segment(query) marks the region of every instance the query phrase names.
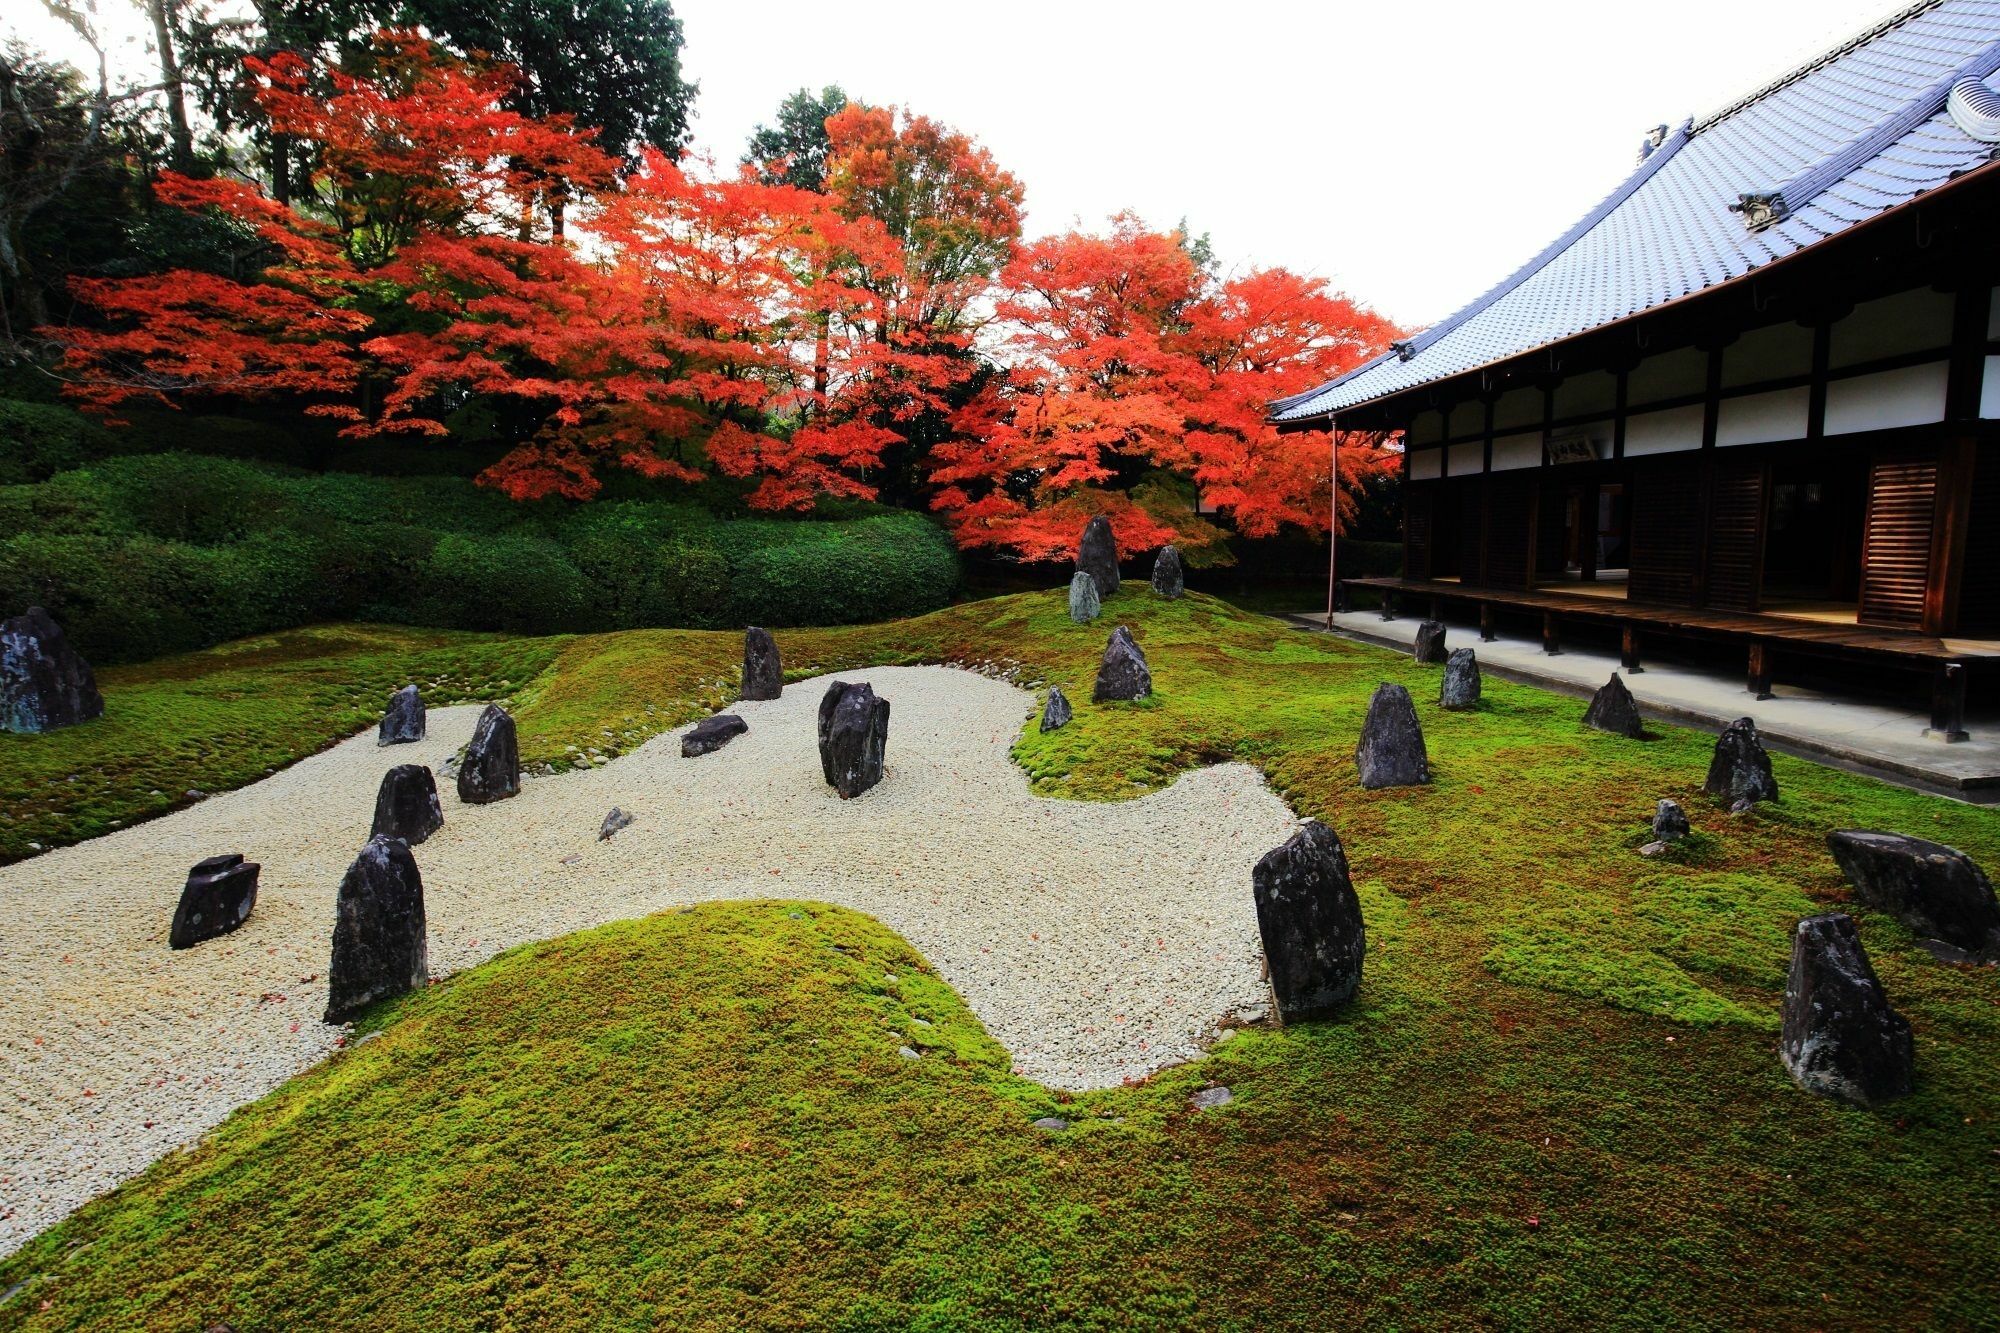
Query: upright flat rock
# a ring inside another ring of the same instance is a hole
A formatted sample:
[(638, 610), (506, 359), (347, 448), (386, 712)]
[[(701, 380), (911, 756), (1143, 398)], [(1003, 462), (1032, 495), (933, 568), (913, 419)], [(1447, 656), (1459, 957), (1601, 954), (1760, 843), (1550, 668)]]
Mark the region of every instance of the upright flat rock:
[(1108, 518), (1100, 514), (1087, 522), (1079, 541), (1076, 565), (1078, 571), (1089, 574), (1096, 583), (1100, 597), (1107, 597), (1116, 592), (1120, 584), (1117, 545)]
[(171, 922), (169, 944), (172, 949), (183, 949), (234, 931), (248, 919), (256, 902), (260, 865), (246, 862), (241, 854), (225, 854), (203, 859), (191, 868)]
[(752, 626), (745, 630), (740, 697), (747, 701), (771, 700), (781, 697), (783, 686), (783, 674), (779, 652), (774, 640), (767, 630)]
[(444, 825), (444, 820), (437, 785), (432, 770), (424, 764), (406, 764), (393, 767), (384, 774), (378, 794), (370, 835), (400, 838), (411, 845), (419, 845)]
[(734, 738), (747, 732), (747, 723), (739, 716), (732, 714), (717, 714), (700, 720), (683, 738), (681, 752), (684, 758), (698, 757), (718, 750)]
[(1286, 1024), (1328, 1017), (1353, 996), (1361, 978), (1366, 945), (1364, 925), (1341, 841), (1331, 828), (1309, 819), (1286, 843), (1265, 855), (1252, 870), (1253, 891), (1260, 935), (1279, 1016)]
[(1460, 648), (1452, 651), (1445, 660), (1445, 668), (1440, 687), (1439, 703), (1442, 708), (1455, 711), (1475, 709), (1481, 699), (1482, 680), (1474, 649)]
[(1828, 835), (1828, 847), (1860, 899), (1872, 908), (1892, 914), (1918, 936), (1939, 940), (1967, 953), (1989, 957), (2000, 956), (2000, 909), (1993, 886), (1978, 865), (1960, 851), (1938, 843), (1895, 833), (1844, 829)]
[(1657, 801), (1652, 824), (1653, 833), (1656, 840), (1666, 843), (1677, 841), (1691, 834), (1691, 824), (1683, 808), (1675, 800), (1664, 798)]
[(490, 803), (516, 796), (520, 789), (520, 768), (515, 722), (499, 705), (489, 704), (479, 717), (456, 777), (457, 792), (461, 801), (471, 804)]
[(1183, 562), (1176, 546), (1169, 544), (1163, 546), (1156, 557), (1150, 580), (1150, 585), (1154, 593), (1168, 599), (1179, 599), (1185, 592)]
[(1103, 652), (1093, 691), (1093, 701), (1098, 702), (1135, 700), (1152, 694), (1152, 684), (1147, 660), (1126, 626), (1120, 625), (1112, 633)]
[(1355, 754), (1362, 787), (1369, 789), (1428, 784), (1431, 780), (1425, 742), (1413, 702), (1405, 686), (1382, 681), (1372, 696)]
[(1073, 710), (1060, 686), (1051, 686), (1039, 724), (1039, 730), (1044, 733), (1060, 729), (1072, 720)]
[(1073, 622), (1081, 624), (1093, 621), (1101, 614), (1101, 600), (1096, 582), (1091, 575), (1080, 569), (1073, 574), (1068, 593), (1068, 615)]
[(1808, 1091), (1867, 1107), (1908, 1094), (1913, 1082), (1913, 1043), (1909, 1023), (1889, 1005), (1849, 916), (1834, 913), (1805, 918), (1796, 928), (1792, 961), (1783, 1005), (1780, 1050), (1783, 1065), (1799, 1085)]
[(421, 876), (408, 845), (399, 838), (373, 836), (348, 869), (339, 887), (328, 977), (329, 999), (324, 1022), (343, 1023), (373, 1001), (417, 989), (427, 983), (427, 928)]
[(1413, 657), (1416, 662), (1428, 664), (1439, 664), (1447, 661), (1446, 640), (1446, 627), (1442, 622), (1435, 620), (1424, 620), (1419, 624), (1413, 644)]
[(843, 799), (853, 799), (879, 783), (884, 775), (887, 729), (890, 712), (889, 701), (877, 697), (869, 684), (834, 681), (820, 703), (817, 728), (823, 775)]
[(62, 630), (43, 608), (36, 606), (19, 615), (0, 621), (0, 730), (22, 733), (42, 733), (96, 719), (105, 709), (90, 667), (68, 643)]
[(1779, 794), (1770, 759), (1761, 742), (1754, 720), (1746, 716), (1733, 721), (1718, 737), (1704, 787), (1705, 793), (1736, 809), (1762, 801), (1778, 799)]
[(1635, 701), (1621, 675), (1614, 673), (1593, 697), (1583, 719), (1585, 726), (1634, 739), (1641, 739), (1644, 734), (1644, 725)]
[(417, 742), (425, 739), (427, 722), (426, 709), (415, 684), (409, 684), (393, 694), (378, 729), (378, 746)]

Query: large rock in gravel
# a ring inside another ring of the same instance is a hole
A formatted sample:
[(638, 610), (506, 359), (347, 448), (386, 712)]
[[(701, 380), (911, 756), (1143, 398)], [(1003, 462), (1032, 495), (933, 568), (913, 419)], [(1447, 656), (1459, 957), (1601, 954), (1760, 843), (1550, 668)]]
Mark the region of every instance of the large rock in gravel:
[(843, 799), (853, 799), (883, 780), (890, 703), (876, 696), (869, 684), (833, 681), (821, 703), (818, 716), (818, 739), (824, 777)]
[(1113, 631), (1103, 652), (1093, 691), (1093, 701), (1098, 702), (1135, 700), (1152, 694), (1152, 684), (1147, 660), (1126, 626), (1120, 625)]
[(717, 714), (700, 720), (683, 738), (681, 750), (683, 758), (705, 755), (720, 749), (737, 736), (748, 731), (747, 723), (739, 716), (731, 714)]
[(1583, 719), (1585, 726), (1634, 739), (1643, 738), (1644, 726), (1635, 701), (1621, 676), (1614, 672), (1593, 697)]
[(378, 793), (371, 835), (399, 838), (412, 845), (419, 845), (444, 825), (444, 821), (436, 781), (431, 769), (418, 763), (394, 766), (384, 774)]
[(1849, 916), (1833, 913), (1806, 918), (1798, 923), (1782, 1013), (1780, 1052), (1784, 1066), (1799, 1085), (1809, 1091), (1866, 1107), (1907, 1094), (1912, 1088), (1913, 1044), (1909, 1023), (1890, 1007)]
[(635, 816), (615, 805), (606, 815), (601, 823), (598, 837), (598, 841), (607, 841), (617, 833), (630, 826), (635, 822)]
[(1170, 599), (1176, 599), (1182, 596), (1185, 590), (1183, 563), (1180, 554), (1174, 545), (1169, 544), (1162, 547), (1156, 558), (1151, 576), (1150, 585), (1155, 594)]
[(1101, 614), (1101, 600), (1095, 580), (1086, 572), (1079, 570), (1073, 575), (1068, 592), (1068, 614), (1073, 622), (1081, 624), (1093, 621)]
[(740, 697), (747, 701), (770, 700), (782, 697), (783, 675), (780, 657), (775, 641), (767, 630), (752, 626), (745, 630)]
[(1446, 659), (1440, 690), (1439, 703), (1442, 708), (1455, 711), (1469, 710), (1477, 707), (1481, 696), (1482, 680), (1474, 649), (1460, 648), (1452, 651)]
[(89, 666), (68, 643), (62, 630), (43, 608), (35, 605), (22, 614), (0, 622), (0, 730), (22, 733), (42, 733), (92, 720), (102, 715), (105, 705)]
[(1328, 1017), (1350, 998), (1360, 982), (1365, 951), (1365, 929), (1342, 844), (1332, 828), (1308, 819), (1286, 843), (1265, 855), (1252, 870), (1253, 894), (1269, 977), (1281, 1021), (1291, 1023)]
[(328, 979), (329, 998), (325, 1022), (344, 1023), (371, 1002), (420, 988), (427, 982), (427, 930), (422, 880), (408, 844), (398, 838), (373, 836), (348, 869), (339, 887)]
[(1073, 710), (1060, 686), (1051, 686), (1040, 721), (1039, 730), (1044, 733), (1060, 729), (1073, 719)]
[(1675, 800), (1664, 798), (1658, 801), (1652, 823), (1652, 828), (1655, 839), (1663, 843), (1672, 843), (1689, 835), (1692, 831), (1690, 822), (1683, 808)]
[(186, 949), (205, 940), (235, 931), (250, 916), (256, 902), (260, 865), (246, 862), (241, 854), (225, 854), (203, 859), (191, 868), (170, 925), (169, 945), (174, 949)]
[(393, 694), (378, 730), (378, 747), (422, 741), (426, 735), (426, 710), (416, 685), (410, 683)]
[(1860, 899), (1872, 908), (1892, 914), (1917, 935), (1938, 940), (1968, 954), (2000, 956), (2000, 908), (1993, 886), (1978, 865), (1960, 851), (1936, 842), (1888, 832), (1844, 830), (1829, 834), (1828, 847)]
[(1722, 801), (1733, 809), (1744, 808), (1761, 801), (1776, 800), (1779, 794), (1769, 757), (1760, 740), (1754, 720), (1746, 716), (1733, 721), (1718, 737), (1704, 787), (1705, 793)]
[(488, 704), (477, 721), (472, 739), (465, 752), (456, 777), (457, 792), (461, 801), (472, 804), (490, 803), (516, 796), (520, 789), (520, 768), (515, 722), (499, 705)]
[(1413, 645), (1413, 657), (1418, 663), (1433, 664), (1444, 663), (1447, 659), (1445, 626), (1441, 621), (1427, 619), (1419, 623)]
[(1118, 590), (1120, 582), (1117, 545), (1108, 518), (1099, 514), (1086, 524), (1079, 542), (1076, 566), (1079, 571), (1089, 574), (1096, 583), (1100, 597), (1107, 597)]
[(1413, 701), (1404, 685), (1382, 681), (1372, 696), (1355, 754), (1362, 787), (1369, 789), (1428, 784), (1431, 780), (1425, 743)]

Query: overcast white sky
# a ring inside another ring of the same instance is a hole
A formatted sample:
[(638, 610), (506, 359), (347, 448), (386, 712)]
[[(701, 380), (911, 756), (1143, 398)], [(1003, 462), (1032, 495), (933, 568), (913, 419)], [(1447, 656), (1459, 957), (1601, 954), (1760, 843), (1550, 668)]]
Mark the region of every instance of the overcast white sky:
[[(1163, 227), (1185, 216), (1230, 266), (1282, 265), (1321, 276), (1412, 327), (1449, 314), (1556, 235), (1629, 172), (1643, 131), (1719, 104), (1903, 4), (1905, 0), (1546, 0), (1325, 3), (1037, 0), (674, 0), (686, 28), (686, 70), (701, 83), (696, 140), (729, 165), (750, 131), (793, 88), (836, 82), (864, 101), (905, 105), (973, 133), (1025, 184), (1032, 233), (1095, 225), (1124, 207)], [(4, 6), (33, 37), (49, 39), (33, 0), (5, 0)]]

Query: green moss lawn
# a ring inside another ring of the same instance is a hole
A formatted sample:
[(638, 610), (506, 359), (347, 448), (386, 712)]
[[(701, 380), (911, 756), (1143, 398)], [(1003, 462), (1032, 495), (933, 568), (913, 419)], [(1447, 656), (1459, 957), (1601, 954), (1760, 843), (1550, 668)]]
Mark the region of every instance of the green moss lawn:
[[(1326, 819), (1347, 841), (1370, 930), (1366, 982), (1339, 1022), (1239, 1033), (1205, 1059), (1138, 1086), (1064, 1099), (1009, 1074), (1006, 1056), (906, 944), (865, 917), (814, 903), (710, 905), (520, 949), (370, 1016), (380, 1037), (356, 1044), (0, 1264), (0, 1329), (672, 1328), (1991, 1327), (2000, 1324), (2000, 983), (1992, 971), (1937, 964), (1891, 919), (1857, 913), (1879, 974), (1917, 1033), (1918, 1091), (1882, 1112), (1851, 1111), (1796, 1091), (1776, 1063), (1774, 1030), (1793, 922), (1848, 901), (1823, 835), (1856, 824), (1924, 833), (2000, 867), (2000, 815), (1777, 756), (1783, 803), (1734, 819), (1699, 794), (1710, 738), (1671, 728), (1642, 743), (1584, 731), (1579, 701), (1489, 679), (1485, 708), (1462, 716), (1434, 708), (1437, 668), (1285, 627), (1200, 596), (1167, 605), (1132, 587), (1095, 627), (1071, 626), (1056, 592), (999, 597), (888, 625), (780, 633), (790, 675), (903, 661), (1014, 662), (1079, 699), (1076, 723), (1015, 749), (1038, 791), (1082, 799), (1123, 799), (1225, 756), (1256, 763), (1300, 812)], [(111, 709), (102, 723), (44, 738), (0, 737), (0, 828), (8, 855), (89, 835), (311, 752), (364, 724), (403, 678), (433, 682), (432, 698), (511, 697), (528, 760), (561, 763), (570, 743), (629, 745), (731, 698), (740, 641), (734, 634), (663, 631), (533, 640), (344, 626), (300, 631), (104, 674)], [(1425, 790), (1359, 791), (1350, 754), (1370, 690), (1382, 678), (1407, 682), (1418, 697), (1438, 780)], [(1103, 635), (1122, 620), (1148, 650), (1159, 694), (1140, 706), (1087, 703)], [(1670, 860), (1636, 854), (1656, 798), (1680, 798), (1701, 832)], [(1212, 1082), (1235, 1090), (1227, 1108), (1190, 1113), (1187, 1096)], [(897, 1057), (920, 1017), (931, 1059)], [(1049, 1113), (1075, 1122), (1060, 1135), (1030, 1125)]]

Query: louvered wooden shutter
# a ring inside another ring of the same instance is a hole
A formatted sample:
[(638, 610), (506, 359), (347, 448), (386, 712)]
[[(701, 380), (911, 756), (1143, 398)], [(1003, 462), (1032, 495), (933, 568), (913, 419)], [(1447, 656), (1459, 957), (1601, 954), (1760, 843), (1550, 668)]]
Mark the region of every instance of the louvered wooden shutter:
[(1533, 482), (1518, 478), (1495, 477), (1488, 480), (1488, 495), (1485, 557), (1482, 573), (1485, 585), (1497, 588), (1526, 589), (1530, 573), (1529, 546), (1535, 518)]
[(1863, 542), (1860, 623), (1916, 629), (1923, 627), (1936, 506), (1938, 470), (1935, 460), (1878, 461), (1871, 467)]
[(1708, 561), (1708, 605), (1720, 609), (1749, 612), (1758, 610), (1764, 542), (1768, 469), (1760, 463), (1733, 462), (1717, 468), (1712, 497)]
[(1432, 522), (1435, 486), (1424, 485), (1406, 487), (1404, 532), (1405, 542), (1405, 566), (1404, 577), (1412, 579), (1429, 579), (1431, 575)]
[(1698, 475), (1690, 462), (1636, 473), (1632, 481), (1631, 560), (1628, 594), (1631, 600), (1686, 606), (1693, 604), (1700, 522)]
[(1461, 580), (1469, 584), (1477, 584), (1483, 581), (1484, 547), (1484, 519), (1486, 503), (1486, 486), (1483, 478), (1475, 478), (1461, 487), (1459, 544)]

